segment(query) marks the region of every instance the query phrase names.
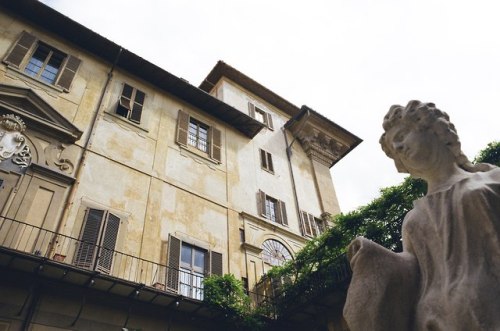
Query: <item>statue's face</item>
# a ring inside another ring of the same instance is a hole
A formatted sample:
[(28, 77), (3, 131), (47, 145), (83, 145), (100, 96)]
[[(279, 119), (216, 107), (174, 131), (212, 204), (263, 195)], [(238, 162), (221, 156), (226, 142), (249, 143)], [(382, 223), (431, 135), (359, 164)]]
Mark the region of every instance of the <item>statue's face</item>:
[(386, 135), (389, 146), (392, 150), (393, 154), (399, 159), (400, 163), (404, 166), (405, 170), (415, 177), (424, 178), (437, 167), (441, 166), (443, 161), (450, 157), (450, 152), (438, 138), (432, 130), (421, 130), (415, 126), (401, 124), (394, 127), (387, 131)]

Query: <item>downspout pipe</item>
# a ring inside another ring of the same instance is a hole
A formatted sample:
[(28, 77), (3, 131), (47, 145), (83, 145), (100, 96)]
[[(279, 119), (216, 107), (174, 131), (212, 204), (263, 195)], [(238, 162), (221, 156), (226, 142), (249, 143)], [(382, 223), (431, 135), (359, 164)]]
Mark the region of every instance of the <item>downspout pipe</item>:
[(286, 131), (290, 126), (304, 116), (306, 116), (302, 125), (297, 131), (299, 131), (303, 128), (304, 124), (307, 120), (310, 115), (310, 109), (306, 106), (302, 106), (301, 111), (293, 117), (284, 125), (282, 129), (284, 136), (286, 147), (286, 151), (289, 168), (290, 173), (292, 182), (292, 188), (297, 215), (299, 221), (299, 225), (301, 224), (300, 219), (301, 219), (300, 208), (297, 192), (294, 173), (291, 160), (292, 153), (291, 148), (296, 139), (295, 137), (289, 145)]
[(106, 81), (100, 95), (98, 102), (91, 121), (91, 127), (84, 143), (81, 157), (75, 173), (75, 182), (70, 188), (70, 190), (65, 201), (65, 206), (59, 222), (56, 229), (56, 233), (60, 233), (68, 217), (70, 208), (73, 203), (73, 200), (77, 190), (82, 174), (85, 163), (95, 132), (101, 112), (103, 101), (113, 77), (113, 73), (116, 66), (123, 51), (123, 47), (120, 47), (113, 63), (107, 75)]

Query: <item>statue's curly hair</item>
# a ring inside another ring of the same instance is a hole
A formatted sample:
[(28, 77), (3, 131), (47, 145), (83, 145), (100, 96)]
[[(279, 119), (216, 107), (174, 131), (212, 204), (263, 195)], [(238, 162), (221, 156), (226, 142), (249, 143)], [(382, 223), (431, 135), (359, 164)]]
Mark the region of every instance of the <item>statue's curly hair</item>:
[(395, 126), (407, 123), (416, 126), (417, 130), (431, 129), (436, 135), (450, 150), (455, 157), (456, 165), (469, 172), (478, 172), (490, 170), (493, 166), (483, 163), (473, 165), (461, 150), (461, 144), (454, 125), (450, 122), (449, 117), (446, 113), (440, 110), (432, 103), (423, 103), (416, 100), (411, 100), (406, 107), (398, 105), (391, 106), (389, 112), (385, 115), (383, 123), (384, 132), (379, 141), (384, 152), (395, 161), (398, 170), (408, 172), (390, 146), (390, 142), (387, 141), (386, 132)]

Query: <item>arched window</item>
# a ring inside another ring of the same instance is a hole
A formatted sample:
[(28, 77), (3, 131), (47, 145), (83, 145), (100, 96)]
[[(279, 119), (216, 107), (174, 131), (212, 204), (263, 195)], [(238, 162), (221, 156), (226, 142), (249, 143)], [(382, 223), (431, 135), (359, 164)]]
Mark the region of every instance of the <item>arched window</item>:
[(282, 265), (287, 261), (292, 259), (291, 255), (287, 248), (281, 243), (275, 240), (270, 239), (265, 241), (262, 245), (262, 257), (263, 261), (268, 263), (274, 266), (278, 266)]

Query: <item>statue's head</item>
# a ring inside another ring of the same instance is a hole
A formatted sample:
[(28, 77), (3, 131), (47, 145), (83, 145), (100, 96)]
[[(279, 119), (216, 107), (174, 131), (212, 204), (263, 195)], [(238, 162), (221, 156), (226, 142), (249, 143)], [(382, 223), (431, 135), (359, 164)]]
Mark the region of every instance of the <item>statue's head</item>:
[(394, 149), (392, 141), (387, 141), (390, 139), (387, 134), (390, 129), (397, 127), (405, 127), (411, 130), (423, 131), (428, 130), (434, 134), (436, 144), (440, 144), (448, 150), (457, 165), (465, 170), (470, 172), (485, 171), (491, 167), (481, 164), (474, 166), (463, 153), (461, 149), (461, 145), (454, 125), (450, 122), (449, 117), (446, 113), (436, 108), (433, 103), (423, 103), (412, 99), (405, 107), (398, 105), (393, 105), (384, 118), (383, 124), (384, 132), (380, 139), (380, 143), (384, 152), (395, 161), (395, 165), (399, 172), (404, 172), (409, 173), (405, 166)]

